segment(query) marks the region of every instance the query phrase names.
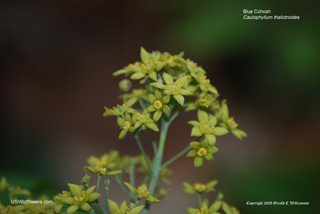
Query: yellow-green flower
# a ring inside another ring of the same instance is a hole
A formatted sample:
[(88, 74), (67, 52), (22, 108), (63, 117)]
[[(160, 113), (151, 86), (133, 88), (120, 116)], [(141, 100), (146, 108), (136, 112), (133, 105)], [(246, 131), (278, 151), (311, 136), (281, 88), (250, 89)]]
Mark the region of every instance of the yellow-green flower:
[(122, 98), (124, 103), (128, 106), (130, 107), (134, 105), (139, 99), (147, 101), (148, 99), (148, 92), (147, 90), (142, 88), (137, 88), (139, 89), (133, 89), (131, 93), (122, 94), (120, 97)]
[(134, 132), (134, 125), (132, 120), (130, 114), (126, 113), (125, 116), (125, 118), (119, 117), (117, 117), (117, 123), (120, 127), (123, 130), (120, 133), (118, 138), (121, 139), (123, 139), (127, 133), (128, 131), (132, 133)]
[(187, 193), (191, 194), (195, 194), (196, 193), (201, 194), (213, 191), (215, 191), (215, 185), (219, 182), (216, 180), (214, 180), (207, 183), (208, 184), (198, 183), (200, 182), (194, 183), (193, 185), (189, 184), (191, 183), (185, 182), (183, 184), (185, 188), (184, 191)]
[(237, 124), (233, 117), (229, 117), (229, 113), (228, 106), (225, 99), (221, 102), (221, 106), (218, 102), (215, 106), (212, 107), (213, 109), (216, 113), (220, 122), (220, 125), (225, 128), (229, 129), (234, 136), (241, 140), (245, 137), (247, 137), (247, 133), (240, 129), (238, 129), (238, 122)]
[(9, 185), (7, 182), (5, 177), (2, 177), (0, 183), (0, 192), (6, 189)]
[(113, 109), (110, 109), (106, 107), (104, 107), (105, 111), (103, 114), (104, 117), (112, 116), (116, 116), (123, 115), (126, 113), (131, 113), (131, 114), (136, 112), (137, 111), (132, 108), (131, 108), (125, 104), (121, 105), (117, 105), (117, 107), (113, 107)]
[(142, 113), (138, 113), (134, 114), (132, 119), (135, 123), (134, 124), (134, 128), (135, 130), (142, 126), (143, 129), (147, 127), (155, 131), (159, 131), (159, 130), (154, 120), (150, 118), (150, 114), (144, 112)]
[(206, 160), (211, 160), (213, 159), (213, 155), (212, 154), (216, 153), (218, 150), (218, 148), (214, 146), (209, 144), (207, 140), (205, 140), (200, 143), (195, 141), (190, 143), (191, 148), (192, 148), (187, 155), (187, 157), (195, 157), (194, 164), (195, 167), (199, 167), (203, 165), (203, 158), (208, 159)]
[(214, 145), (216, 141), (216, 139), (215, 135), (220, 136), (224, 135), (228, 133), (228, 129), (221, 127), (216, 127), (217, 122), (217, 118), (214, 116), (209, 116), (205, 111), (199, 110), (198, 109), (198, 114), (197, 114), (199, 122), (197, 121), (190, 121), (187, 123), (194, 126), (192, 129), (191, 136), (195, 136), (199, 137), (204, 135), (206, 140), (208, 141), (210, 145)]
[(105, 175), (115, 175), (121, 173), (121, 170), (108, 171), (108, 169), (112, 169), (116, 166), (113, 158), (117, 158), (111, 156), (106, 153), (99, 157), (101, 158), (94, 156), (90, 156), (87, 160), (90, 166), (85, 166), (84, 169), (90, 172), (100, 175), (100, 176)]
[(96, 200), (100, 197), (100, 193), (95, 193), (94, 190), (97, 186), (93, 186), (87, 189), (88, 190), (83, 190), (83, 186), (79, 185), (72, 184), (68, 184), (70, 191), (70, 196), (63, 197), (59, 196), (57, 196), (61, 198), (56, 199), (63, 203), (69, 206), (67, 209), (67, 214), (71, 214), (74, 213), (80, 208), (85, 211), (88, 211), (92, 209), (90, 203), (94, 202)]
[(200, 209), (190, 208), (187, 209), (188, 213), (189, 214), (219, 214), (221, 213), (217, 212), (220, 208), (221, 207), (221, 203), (223, 202), (220, 201), (216, 202), (209, 207), (208, 206), (205, 202), (203, 202)]
[(144, 207), (145, 206), (138, 206), (131, 209), (128, 207), (126, 201), (123, 201), (123, 202), (120, 207), (119, 207), (117, 203), (109, 199), (108, 202), (109, 207), (111, 214), (140, 214)]
[(226, 202), (222, 202), (222, 208), (226, 214), (240, 214), (239, 210), (237, 210), (237, 208), (233, 206), (229, 206)]
[(159, 91), (155, 90), (155, 95), (151, 94), (149, 94), (149, 102), (152, 104), (148, 107), (148, 111), (150, 112), (154, 112), (153, 116), (153, 120), (158, 121), (162, 115), (163, 111), (164, 113), (168, 113), (170, 110), (169, 106), (166, 104), (168, 104), (170, 100), (170, 96), (168, 95), (162, 96)]
[(159, 203), (160, 201), (160, 200), (150, 195), (149, 196), (149, 192), (147, 186), (145, 184), (137, 188), (137, 189), (131, 185), (129, 183), (125, 182), (125, 185), (129, 188), (131, 192), (135, 194), (139, 200), (144, 199), (152, 203)]
[(174, 99), (181, 105), (185, 104), (184, 103), (184, 98), (182, 95), (190, 96), (194, 94), (189, 90), (186, 89), (186, 88), (188, 81), (188, 76), (179, 77), (176, 81), (174, 81), (172, 76), (167, 73), (163, 73), (163, 79), (166, 84), (166, 85), (163, 84), (159, 82), (152, 83), (149, 85), (155, 86), (153, 87), (159, 88), (164, 90), (164, 94), (171, 95), (173, 95)]

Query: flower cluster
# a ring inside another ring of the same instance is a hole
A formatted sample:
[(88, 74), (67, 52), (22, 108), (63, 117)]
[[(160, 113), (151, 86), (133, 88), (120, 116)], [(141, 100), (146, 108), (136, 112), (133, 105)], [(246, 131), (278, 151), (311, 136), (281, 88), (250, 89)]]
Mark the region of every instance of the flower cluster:
[(88, 211), (92, 209), (90, 203), (94, 202), (96, 200), (100, 197), (99, 193), (94, 192), (96, 186), (91, 187), (86, 190), (85, 191), (84, 186), (80, 185), (72, 184), (68, 184), (70, 191), (63, 191), (62, 194), (58, 194), (54, 199), (55, 199), (55, 204), (54, 209), (56, 213), (59, 213), (64, 204), (68, 206), (67, 210), (67, 214), (71, 214), (76, 212), (77, 210)]
[(104, 116), (117, 116), (117, 123), (121, 130), (119, 135), (119, 139), (123, 139), (128, 132), (135, 134), (141, 130), (150, 129), (155, 132), (159, 132), (158, 122), (161, 118), (166, 121), (170, 121), (171, 117), (184, 109), (187, 111), (197, 110), (198, 121), (193, 120), (188, 123), (193, 126), (190, 135), (198, 138), (190, 144), (191, 150), (187, 157), (195, 157), (195, 167), (203, 165), (203, 159), (212, 160), (213, 158), (212, 154), (219, 150), (214, 146), (216, 142), (216, 136), (226, 135), (230, 132), (240, 139), (246, 137), (246, 133), (238, 128), (238, 124), (234, 121), (233, 117), (229, 117), (229, 111), (225, 100), (219, 102), (219, 94), (217, 90), (210, 81), (205, 70), (189, 59), (185, 59), (183, 52), (177, 55), (172, 55), (166, 52), (162, 53), (156, 51), (150, 53), (141, 47), (140, 56), (141, 60), (127, 66), (115, 72), (114, 76), (123, 75), (126, 77), (119, 84), (120, 89), (125, 92), (121, 96), (123, 104), (111, 109), (105, 107)]

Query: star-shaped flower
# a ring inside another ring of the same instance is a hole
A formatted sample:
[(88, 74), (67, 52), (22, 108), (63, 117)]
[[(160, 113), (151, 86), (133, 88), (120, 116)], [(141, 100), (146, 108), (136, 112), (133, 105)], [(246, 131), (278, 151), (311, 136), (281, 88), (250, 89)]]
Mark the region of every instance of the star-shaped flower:
[(207, 140), (205, 140), (200, 143), (195, 141), (190, 143), (190, 145), (192, 149), (187, 155), (187, 157), (195, 157), (194, 164), (195, 167), (199, 167), (203, 165), (203, 158), (208, 159), (206, 160), (211, 160), (213, 159), (213, 155), (212, 154), (216, 153), (218, 150), (218, 148), (214, 146), (209, 144)]
[(169, 106), (166, 104), (168, 104), (170, 100), (170, 96), (168, 95), (162, 96), (158, 90), (156, 90), (155, 93), (155, 95), (151, 94), (149, 94), (149, 102), (152, 104), (148, 107), (148, 111), (150, 112), (154, 112), (153, 116), (153, 120), (158, 121), (162, 115), (163, 111), (164, 113), (168, 113), (170, 110)]

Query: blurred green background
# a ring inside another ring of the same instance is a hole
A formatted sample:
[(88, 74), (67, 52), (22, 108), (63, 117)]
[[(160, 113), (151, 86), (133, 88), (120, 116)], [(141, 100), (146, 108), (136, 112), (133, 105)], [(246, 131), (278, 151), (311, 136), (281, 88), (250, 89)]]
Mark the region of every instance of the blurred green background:
[[(319, 60), (320, 52), (319, 3), (315, 1), (208, 1), (146, 1), (105, 1), (101, 0), (63, 1), (24, 1), (13, 0), (0, 2), (1, 26), (0, 48), (1, 83), (1, 134), (0, 177), (6, 176), (10, 182), (30, 189), (36, 196), (45, 193), (52, 195), (66, 188), (66, 182), (79, 183), (84, 173), (82, 168), (86, 163), (85, 159), (92, 154), (99, 155), (111, 149), (119, 149), (124, 154), (139, 154), (132, 137), (125, 138), (127, 142), (118, 142), (117, 138), (119, 130), (114, 120), (102, 118), (103, 106), (111, 107), (118, 103), (118, 83), (120, 79), (111, 77), (113, 71), (139, 59), (140, 45), (149, 50), (167, 51), (173, 53), (184, 51), (186, 56), (197, 62), (203, 67), (223, 98), (228, 100), (230, 112), (250, 136), (239, 143), (233, 136), (219, 137), (217, 144), (219, 150), (214, 161), (207, 163), (200, 169), (193, 168), (191, 159), (184, 158), (173, 164), (172, 186), (169, 197), (154, 208), (153, 213), (185, 213), (188, 206), (196, 205), (197, 199), (182, 192), (182, 181), (207, 181), (214, 178), (220, 180), (217, 189), (223, 192), (227, 201), (240, 209), (241, 213), (255, 214), (260, 213), (318, 213), (320, 200), (319, 193), (319, 137), (320, 77)], [(188, 113), (175, 122), (176, 128), (170, 131), (165, 158), (169, 158), (190, 142), (191, 138), (185, 135), (192, 129), (185, 123), (196, 116)], [(263, 21), (243, 20), (242, 9), (270, 9), (273, 15), (299, 15), (301, 20), (269, 20)], [(310, 206), (247, 206), (246, 201), (309, 201)], [(116, 188), (111, 192), (118, 201), (122, 196)], [(152, 151), (151, 145), (146, 144), (147, 150)]]

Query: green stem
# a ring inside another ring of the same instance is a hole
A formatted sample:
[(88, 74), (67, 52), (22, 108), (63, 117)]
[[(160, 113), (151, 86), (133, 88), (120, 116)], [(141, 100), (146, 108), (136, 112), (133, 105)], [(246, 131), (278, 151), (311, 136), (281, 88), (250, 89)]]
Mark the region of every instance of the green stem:
[[(159, 177), (160, 172), (161, 170), (161, 166), (165, 144), (166, 139), (169, 125), (171, 124), (163, 118), (162, 119), (161, 130), (159, 142), (159, 146), (154, 160), (153, 167), (153, 172), (151, 175), (151, 179), (150, 183), (149, 188), (150, 195), (154, 195), (154, 194)], [(145, 208), (144, 213), (147, 214), (149, 213), (150, 205), (151, 204), (147, 201), (145, 205)]]
[(157, 152), (157, 143), (155, 137), (154, 131), (150, 130), (152, 141), (152, 142), (154, 153), (155, 156)]
[(127, 188), (124, 184), (122, 180), (116, 175), (117, 176), (114, 176), (115, 181), (119, 184), (119, 185), (130, 198), (130, 193), (127, 189)]
[(109, 196), (109, 190), (110, 180), (108, 179), (106, 180), (105, 181), (105, 212), (103, 213), (108, 214), (109, 212), (109, 203), (108, 205), (109, 198), (108, 200)]
[(145, 152), (142, 145), (138, 135), (138, 133), (135, 133), (134, 135), (135, 139), (137, 142), (139, 148), (144, 158), (144, 160), (145, 160), (150, 172), (151, 175), (153, 171), (151, 165)]
[(134, 205), (134, 207), (136, 207), (140, 201), (140, 199), (137, 199), (137, 200)]
[(99, 190), (99, 186), (101, 177), (99, 174), (97, 180), (96, 192), (100, 191)]
[(202, 205), (202, 194), (198, 194), (199, 205), (200, 209)]
[(161, 168), (162, 169), (164, 168), (176, 160), (191, 149), (190, 145), (188, 146), (184, 149), (181, 151), (176, 155), (162, 165)]
[[(135, 186), (135, 165), (134, 161), (135, 163), (134, 157), (131, 157), (130, 160), (130, 184), (133, 186)], [(134, 195), (132, 191), (130, 191), (130, 201), (133, 202), (134, 200)]]
[(108, 214), (109, 213), (105, 211), (102, 205), (98, 202), (97, 203), (100, 209), (104, 214)]

